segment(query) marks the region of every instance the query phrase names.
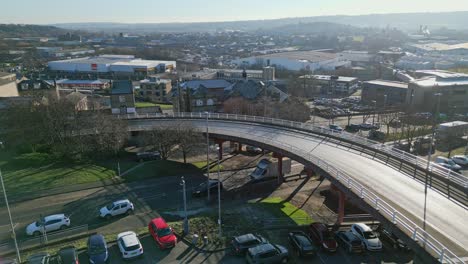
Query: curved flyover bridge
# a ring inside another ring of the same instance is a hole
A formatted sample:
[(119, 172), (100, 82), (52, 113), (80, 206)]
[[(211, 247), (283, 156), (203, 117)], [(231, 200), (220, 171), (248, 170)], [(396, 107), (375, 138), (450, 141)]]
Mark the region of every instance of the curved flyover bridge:
[[(281, 156), (288, 157), (314, 169), (333, 183), (340, 191), (370, 213), (416, 250), (423, 263), (439, 262), (448, 263), (468, 263), (468, 222), (467, 189), (468, 179), (462, 175), (448, 171), (434, 164), (427, 166), (427, 161), (414, 156), (393, 150), (377, 142), (343, 132), (339, 133), (307, 124), (261, 117), (220, 114), (181, 113), (169, 115), (120, 116), (128, 120), (130, 131), (142, 131), (183, 123), (187, 123), (204, 133), (208, 123), (210, 137), (258, 146), (272, 151)], [(424, 207), (424, 184), (426, 180), (429, 187), (427, 193), (426, 226), (423, 225)]]

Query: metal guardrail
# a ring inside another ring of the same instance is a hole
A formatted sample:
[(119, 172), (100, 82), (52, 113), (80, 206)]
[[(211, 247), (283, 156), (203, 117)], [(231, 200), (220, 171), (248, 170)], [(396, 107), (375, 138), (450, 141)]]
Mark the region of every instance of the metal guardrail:
[[(317, 166), (339, 181), (351, 191), (357, 195), (368, 204), (380, 212), (380, 214), (399, 227), (403, 231), (411, 235), (412, 239), (424, 245), (427, 251), (438, 258), (441, 263), (464, 263), (461, 258), (454, 253), (435, 238), (425, 231), (417, 224), (386, 202), (376, 194), (354, 179), (350, 175), (343, 171), (334, 167), (327, 162), (313, 155), (289, 144), (281, 142), (275, 141), (275, 146), (280, 146), (281, 149), (295, 155), (302, 157), (313, 164)], [(249, 134), (249, 139), (268, 145), (272, 146), (270, 138), (253, 134)], [(219, 127), (216, 131), (226, 131), (226, 136), (233, 132)], [(143, 128), (152, 129), (154, 126), (140, 125)]]
[[(329, 135), (351, 141), (366, 146), (370, 149), (383, 152), (393, 157), (401, 159), (413, 164), (421, 169), (426, 170), (427, 168), (427, 160), (422, 158), (398, 149), (395, 149), (380, 142), (374, 141), (358, 135), (345, 132), (339, 132), (323, 127), (318, 127), (311, 124), (279, 119), (265, 117), (217, 113), (173, 113), (168, 115), (158, 114), (146, 114), (142, 115), (134, 114), (130, 114), (123, 116), (119, 116), (119, 118), (129, 119), (150, 118), (180, 118), (215, 119), (239, 121), (245, 121), (268, 124), (277, 126), (281, 126), (291, 128), (296, 128), (309, 131), (313, 133), (317, 133)], [(468, 188), (468, 177), (461, 174), (457, 173), (438, 164), (431, 162), (429, 167), (429, 171), (434, 173), (456, 184), (465, 188)]]

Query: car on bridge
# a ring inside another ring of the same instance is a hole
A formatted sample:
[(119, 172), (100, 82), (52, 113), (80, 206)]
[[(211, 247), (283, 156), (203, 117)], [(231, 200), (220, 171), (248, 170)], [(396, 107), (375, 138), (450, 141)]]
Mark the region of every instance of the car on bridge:
[(338, 245), (331, 230), (326, 224), (318, 222), (314, 222), (316, 223), (312, 223), (309, 227), (309, 232), (310, 236), (312, 239), (316, 244), (321, 246), (325, 251), (332, 252), (336, 252), (337, 250)]
[(115, 216), (121, 215), (124, 214), (131, 214), (134, 210), (134, 206), (132, 202), (131, 203), (128, 199), (125, 199), (121, 200), (115, 201), (103, 207), (99, 210), (99, 216), (108, 220)]
[(32, 223), (26, 227), (26, 234), (32, 236), (37, 236), (44, 233), (45, 232), (49, 232), (58, 230), (62, 230), (70, 226), (70, 221), (69, 217), (68, 217), (63, 214), (56, 214), (54, 215), (50, 215), (42, 218), (38, 221)]
[(377, 235), (370, 227), (363, 223), (356, 223), (351, 226), (351, 230), (356, 236), (360, 238), (366, 249), (370, 251), (378, 251), (382, 250), (382, 244), (380, 240)]

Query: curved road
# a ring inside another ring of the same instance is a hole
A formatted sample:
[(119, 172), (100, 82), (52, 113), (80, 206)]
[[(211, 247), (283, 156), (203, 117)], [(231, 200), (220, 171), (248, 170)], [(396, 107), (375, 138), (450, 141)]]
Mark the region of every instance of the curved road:
[[(252, 140), (256, 137), (267, 137), (273, 146), (277, 142), (290, 145), (308, 152), (332, 164), (337, 168), (346, 172), (363, 185), (367, 187), (382, 198), (388, 203), (402, 212), (415, 223), (422, 226), (424, 195), (424, 185), (395, 169), (373, 159), (362, 155), (358, 152), (330, 143), (316, 136), (299, 131), (272, 126), (249, 123), (218, 120), (209, 120), (209, 133), (238, 137)], [(468, 219), (468, 210), (449, 200), (437, 192), (429, 189), (427, 203), (427, 232), (437, 239), (460, 257), (468, 257), (468, 230), (466, 226)], [(130, 129), (134, 131), (144, 130), (178, 123), (185, 122), (204, 132), (206, 128), (206, 122), (202, 120), (167, 120), (136, 119), (138, 120), (129, 120)]]

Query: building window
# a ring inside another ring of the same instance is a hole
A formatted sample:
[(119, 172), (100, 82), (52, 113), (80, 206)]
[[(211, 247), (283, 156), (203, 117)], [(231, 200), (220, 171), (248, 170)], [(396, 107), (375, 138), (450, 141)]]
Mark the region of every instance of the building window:
[(203, 100), (198, 99), (197, 101), (196, 99), (196, 106), (203, 106)]
[(213, 99), (208, 99), (207, 101), (207, 105), (210, 106), (214, 105), (214, 103)]
[(41, 88), (41, 84), (39, 83), (34, 83), (33, 85), (34, 89), (40, 89)]
[(124, 95), (120, 95), (119, 98), (119, 102), (121, 103), (125, 103), (126, 101), (126, 99)]
[(21, 84), (21, 89), (24, 90), (28, 90), (28, 86), (30, 86), (26, 83), (22, 83), (24, 84)]

